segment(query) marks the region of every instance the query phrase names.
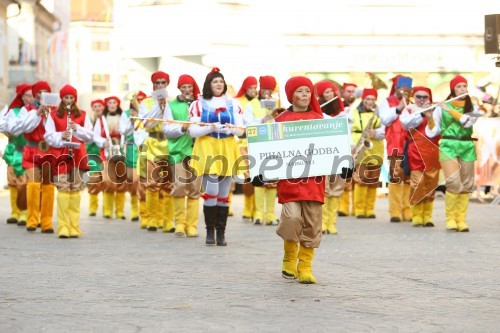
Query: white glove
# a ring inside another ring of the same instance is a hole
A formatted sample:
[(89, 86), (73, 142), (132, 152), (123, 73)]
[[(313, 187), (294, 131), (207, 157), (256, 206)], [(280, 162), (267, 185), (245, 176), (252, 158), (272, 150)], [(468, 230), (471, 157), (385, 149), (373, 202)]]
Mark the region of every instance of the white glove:
[(465, 126), (468, 122), (469, 123), (470, 118), (471, 117), (465, 114), (461, 116), (460, 119), (460, 123)]
[(216, 123), (212, 123), (212, 125), (211, 125), (214, 132), (221, 133), (225, 133), (226, 128), (225, 127), (225, 126), (218, 122)]

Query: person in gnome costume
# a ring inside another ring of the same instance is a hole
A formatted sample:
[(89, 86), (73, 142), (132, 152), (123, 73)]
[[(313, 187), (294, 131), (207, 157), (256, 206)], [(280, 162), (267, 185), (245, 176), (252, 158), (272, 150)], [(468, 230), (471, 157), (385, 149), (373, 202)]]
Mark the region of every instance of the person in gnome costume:
[(86, 112), (77, 106), (77, 90), (69, 85), (65, 85), (60, 91), (61, 102), (57, 110), (52, 111), (46, 122), (44, 138), (52, 148), (52, 155), (55, 160), (53, 166), (54, 182), (58, 190), (57, 199), (57, 237), (62, 238), (78, 238), (82, 233), (79, 226), (81, 191), (85, 185), (82, 177), (84, 172), (89, 171), (87, 153), (85, 143), (93, 140), (93, 133), (90, 119)]

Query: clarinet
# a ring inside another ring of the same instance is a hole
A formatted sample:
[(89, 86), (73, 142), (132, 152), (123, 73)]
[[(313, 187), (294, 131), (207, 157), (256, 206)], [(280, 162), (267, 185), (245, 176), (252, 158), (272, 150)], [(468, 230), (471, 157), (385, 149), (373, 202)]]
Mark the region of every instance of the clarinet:
[[(70, 133), (70, 137), (67, 142), (71, 142), (72, 140), (72, 129), (70, 128), (71, 116), (71, 105), (69, 104), (67, 104), (67, 110), (68, 108), (67, 117), (67, 130), (68, 128)], [(73, 149), (71, 145), (69, 145), (68, 150), (68, 154), (70, 159), (74, 158), (73, 157)]]

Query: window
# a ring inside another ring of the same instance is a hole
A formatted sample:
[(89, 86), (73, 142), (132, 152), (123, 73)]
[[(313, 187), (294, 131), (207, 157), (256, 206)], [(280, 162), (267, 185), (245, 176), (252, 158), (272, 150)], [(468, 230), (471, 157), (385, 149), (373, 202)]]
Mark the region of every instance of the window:
[(130, 88), (128, 76), (126, 75), (122, 75), (121, 81), (122, 87), (122, 91), (129, 91), (129, 86)]
[(110, 89), (110, 75), (108, 74), (92, 74), (92, 92), (95, 93), (109, 93)]

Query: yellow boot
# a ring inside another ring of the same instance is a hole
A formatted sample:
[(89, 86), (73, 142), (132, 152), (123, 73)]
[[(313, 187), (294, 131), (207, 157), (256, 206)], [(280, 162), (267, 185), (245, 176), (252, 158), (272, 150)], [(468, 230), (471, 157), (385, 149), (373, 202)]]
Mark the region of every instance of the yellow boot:
[[(265, 201), (266, 211), (265, 215), (266, 225), (276, 225), (280, 222), (274, 211), (275, 207), (276, 200), (277, 194), (277, 189), (275, 188), (266, 188), (265, 191)], [(255, 198), (256, 194), (254, 194)]]
[(98, 194), (89, 194), (89, 216), (96, 216), (97, 211), (98, 207)]
[(115, 197), (115, 214), (117, 219), (121, 219), (124, 220), (126, 219), (124, 211), (125, 201), (125, 192), (116, 192)]
[(13, 186), (9, 186), (10, 194), (11, 214), (11, 216), (7, 219), (7, 223), (10, 224), (17, 224), (19, 219), (19, 209), (17, 205), (17, 193), (18, 195), (17, 187)]
[(347, 216), (349, 215), (350, 205), (350, 199), (351, 191), (344, 191), (341, 197), (340, 196), (339, 204), (338, 215), (341, 216)]
[(70, 234), (70, 219), (69, 214), (70, 196), (69, 192), (62, 191), (58, 191), (57, 198), (57, 222), (58, 226), (57, 231), (57, 237), (62, 238), (69, 238)]
[(26, 224), (26, 223), (28, 215), (28, 211), (27, 209), (25, 210), (20, 210), (19, 214), (19, 218), (18, 225), (21, 226), (27, 225)]
[(147, 230), (153, 232), (157, 231), (157, 230), (160, 225), (160, 222), (157, 217), (162, 215), (164, 210), (160, 210), (159, 201), (159, 192), (154, 192), (146, 189), (146, 208), (148, 213)]
[(412, 225), (415, 227), (423, 226), (424, 224), (423, 213), (424, 215), (424, 204), (423, 202), (419, 202), (412, 206), (412, 217), (413, 215), (412, 221)]
[(338, 232), (336, 226), (337, 214), (339, 201), (339, 197), (331, 197), (329, 198), (330, 202), (330, 215), (329, 219), (327, 223), (327, 233), (330, 234), (337, 234)]
[(432, 201), (426, 201), (424, 204), (423, 220), (425, 228), (426, 227), (434, 227), (434, 223), (432, 221), (432, 217), (434, 202)]
[(458, 198), (458, 194), (453, 193), (449, 192), (446, 192), (445, 200), (446, 222), (446, 229), (449, 230), (454, 230), (454, 231), (458, 230), (457, 226), (456, 211), (456, 202)]
[(79, 228), (80, 208), (81, 201), (81, 197), (80, 190), (76, 192), (70, 192), (69, 218), (70, 223), (70, 238), (77, 238), (82, 235), (82, 233)]
[(368, 187), (363, 185), (358, 184), (354, 184), (354, 206), (355, 214), (358, 219), (362, 218), (366, 218), (365, 212), (366, 198)]
[(163, 200), (163, 204), (159, 204), (164, 208), (164, 215), (163, 232), (170, 233), (171, 233), (175, 232), (174, 217), (174, 199), (171, 195), (167, 194), (165, 194)]
[(54, 228), (52, 222), (54, 204), (54, 200), (55, 186), (51, 184), (42, 184), (41, 187), (42, 194), (41, 197), (41, 207), (40, 211), (41, 221), (41, 225), (42, 233), (54, 233)]
[(388, 188), (389, 209), (390, 217), (390, 222), (401, 222), (403, 219), (402, 211), (403, 207), (402, 206), (403, 188), (403, 184), (399, 184), (389, 183)]
[(322, 233), (325, 234), (327, 230), (328, 226), (328, 222), (330, 218), (331, 207), (330, 206), (330, 197), (325, 196), (324, 199), (324, 203), (322, 206)]
[(366, 197), (365, 208), (365, 214), (367, 218), (376, 218), (375, 211), (374, 212), (375, 207), (375, 204), (377, 196), (377, 188), (373, 187), (367, 187)]
[(228, 196), (229, 207), (228, 216), (233, 216), (234, 214), (234, 213), (231, 208), (232, 199), (233, 195), (233, 191), (230, 191), (229, 195)]
[(104, 192), (103, 197), (103, 217), (107, 219), (111, 219), (112, 218), (114, 202), (115, 200), (115, 193), (112, 193)]
[(312, 273), (312, 261), (314, 257), (314, 248), (310, 248), (300, 245), (298, 256), (298, 260), (299, 260), (297, 268), (298, 272), (299, 283), (306, 284), (311, 284), (317, 282)]
[(297, 264), (297, 258), (298, 244), (294, 242), (284, 240), (284, 255), (282, 269), (282, 274), (283, 278), (288, 279), (295, 279), (298, 277)]
[(407, 222), (411, 222), (412, 220), (412, 210), (409, 203), (411, 186), (407, 184), (404, 184), (403, 187), (402, 205), (403, 215), (403, 220)]
[(253, 208), (254, 199), (254, 195), (243, 195), (244, 199), (244, 206), (242, 216), (243, 214), (243, 220), (246, 222), (251, 222), (251, 221), (253, 218), (252, 212)]
[(148, 214), (146, 200), (142, 200), (144, 201), (139, 201), (140, 219), (140, 228), (143, 229), (147, 229), (148, 225)]
[(469, 232), (469, 228), (465, 221), (466, 221), (466, 218), (467, 214), (470, 195), (469, 193), (460, 193), (462, 194), (458, 194), (457, 203), (455, 207), (457, 214), (456, 223), (457, 221), (457, 228), (458, 232)]
[(40, 194), (41, 184), (34, 182), (27, 182), (27, 195), (28, 215), (26, 229), (29, 231), (36, 231), (37, 227), (40, 222)]
[(186, 237), (186, 212), (189, 212), (189, 210), (186, 210), (186, 199), (183, 195), (183, 197), (174, 197), (173, 199), (174, 211), (174, 215), (176, 224), (175, 231), (175, 236), (178, 237)]
[[(248, 215), (245, 214), (250, 214), (253, 218), (255, 225), (259, 225), (264, 223), (264, 218), (265, 200), (266, 196), (264, 187), (255, 187), (254, 191), (254, 195), (244, 195), (245, 206), (243, 216), (244, 220)], [(255, 201), (255, 213), (252, 216), (251, 210), (253, 205), (253, 201)], [(250, 210), (247, 210), (246, 206), (248, 203), (250, 206)]]
[(139, 208), (138, 206), (139, 204), (137, 195), (133, 194), (130, 196), (131, 214), (130, 212), (131, 217), (131, 221), (135, 222), (139, 220)]
[(186, 233), (188, 237), (198, 237), (197, 226), (199, 218), (199, 199), (197, 198), (189, 198), (188, 196), (187, 200), (186, 223), (187, 227), (186, 228)]

